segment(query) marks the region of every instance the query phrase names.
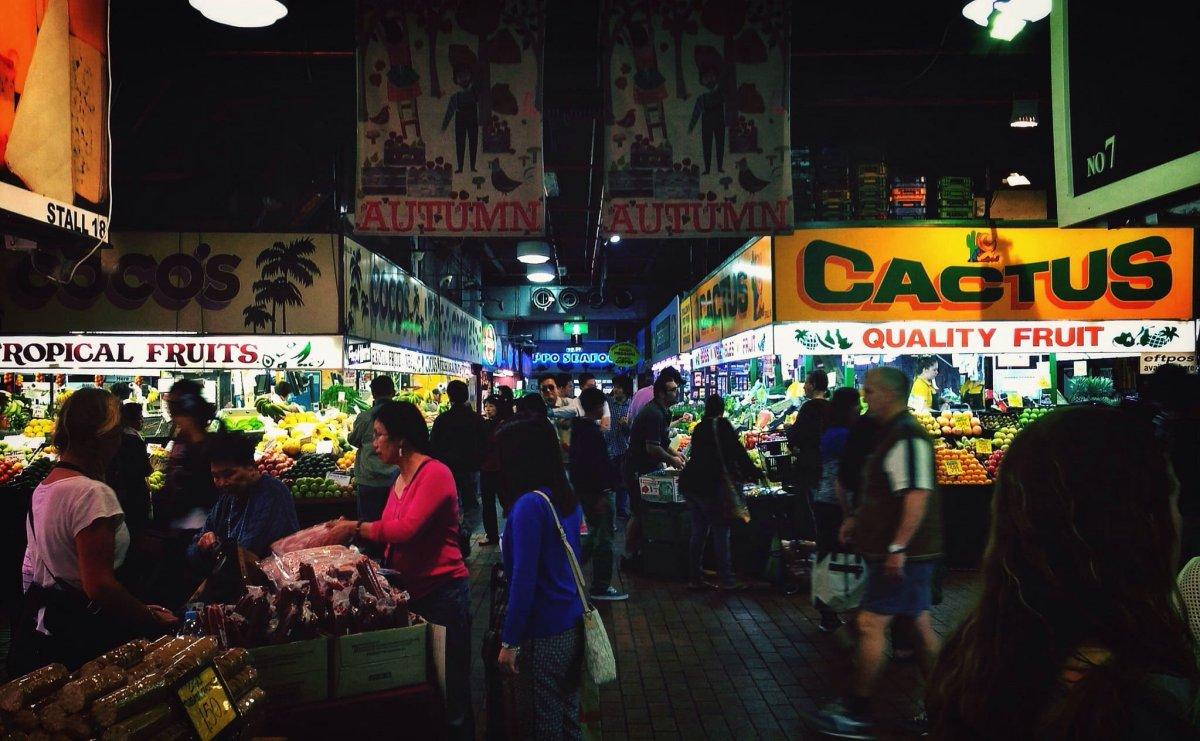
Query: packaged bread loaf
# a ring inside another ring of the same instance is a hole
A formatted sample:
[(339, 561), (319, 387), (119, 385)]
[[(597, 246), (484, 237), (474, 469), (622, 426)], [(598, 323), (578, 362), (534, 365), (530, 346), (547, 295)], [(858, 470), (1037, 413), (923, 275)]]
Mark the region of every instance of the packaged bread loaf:
[(49, 695), (63, 685), (69, 679), (69, 673), (63, 664), (51, 664), (3, 685), (0, 689), (0, 710), (10, 713), (15, 713), (27, 706)]
[(106, 666), (93, 674), (70, 681), (58, 691), (58, 704), (68, 713), (79, 713), (95, 700), (124, 686), (128, 680), (128, 673), (119, 666)]

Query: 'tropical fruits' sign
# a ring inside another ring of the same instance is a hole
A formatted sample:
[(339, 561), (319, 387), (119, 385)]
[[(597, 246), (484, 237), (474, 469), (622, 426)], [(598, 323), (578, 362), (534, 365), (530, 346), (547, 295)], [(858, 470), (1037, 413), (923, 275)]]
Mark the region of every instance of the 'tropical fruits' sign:
[(37, 370), (67, 369), (128, 370), (181, 369), (256, 369), (295, 370), (338, 369), (343, 367), (343, 338), (339, 336), (320, 336), (305, 338), (260, 335), (220, 336), (173, 336), (73, 335), (57, 337), (0, 336), (0, 367)]

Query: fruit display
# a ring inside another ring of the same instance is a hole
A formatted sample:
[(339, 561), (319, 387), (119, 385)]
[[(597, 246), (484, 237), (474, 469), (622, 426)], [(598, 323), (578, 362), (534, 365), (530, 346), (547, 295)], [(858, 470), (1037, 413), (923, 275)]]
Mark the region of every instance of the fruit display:
[(308, 499), (333, 498), (353, 495), (353, 489), (349, 486), (340, 486), (333, 481), (325, 478), (309, 477), (303, 477), (297, 479), (291, 487), (293, 494), (296, 498)]
[(1000, 449), (993, 452), (986, 460), (984, 465), (989, 475), (994, 479), (997, 475), (1001, 463), (1006, 454), (1006, 449)]
[(915, 419), (927, 433), (930, 437), (937, 438), (942, 434), (941, 424), (927, 411), (913, 414)]
[(22, 434), (26, 437), (48, 437), (52, 436), (54, 430), (55, 424), (53, 420), (45, 419), (32, 419), (25, 426)]
[(26, 464), (21, 460), (14, 460), (6, 458), (0, 460), (0, 485), (5, 484), (15, 479), (24, 469)]
[(951, 412), (943, 411), (936, 419), (943, 435), (952, 436), (958, 436), (971, 435), (978, 436), (982, 434), (981, 420), (970, 412)]
[(1018, 423), (1021, 428), (1026, 427), (1051, 411), (1051, 408), (1037, 407), (1033, 407), (1022, 410), (1018, 418)]
[(261, 415), (276, 421), (283, 419), (288, 413), (287, 409), (277, 404), (272, 402), (268, 396), (259, 396), (255, 402), (255, 410)]
[(1018, 428), (1009, 426), (1000, 428), (996, 430), (993, 439), (993, 445), (998, 449), (1002, 451), (1007, 451), (1018, 431)]
[(350, 470), (355, 466), (357, 452), (356, 449), (351, 449), (339, 458), (336, 463), (339, 470)]
[(152, 444), (148, 446), (151, 467), (155, 471), (165, 471), (169, 462), (169, 452), (161, 445)]
[(0, 412), (0, 429), (11, 430), (22, 430), (30, 423), (31, 415), (26, 405), (22, 401), (15, 399), (11, 399)]
[(307, 454), (301, 456), (292, 467), (289, 473), (289, 477), (299, 480), (303, 478), (324, 478), (325, 474), (337, 468), (336, 459), (332, 454)]
[(987, 470), (977, 459), (974, 454), (967, 451), (944, 448), (935, 451), (936, 473), (937, 483), (942, 485), (951, 484), (958, 484), (975, 485), (991, 483)]
[(149, 490), (152, 494), (159, 492), (165, 486), (166, 476), (164, 472), (155, 470), (146, 479)]
[(1011, 426), (1016, 420), (1016, 416), (1008, 414), (995, 412), (981, 412), (978, 416), (984, 433), (993, 432), (1003, 427)]
[(293, 467), (294, 463), (293, 459), (280, 450), (274, 450), (266, 453), (258, 460), (257, 467), (261, 473), (279, 478), (284, 478)]
[(24, 494), (30, 493), (49, 473), (54, 464), (54, 460), (48, 456), (39, 456), (25, 466), (14, 478), (0, 485), (0, 497), (14, 492)]

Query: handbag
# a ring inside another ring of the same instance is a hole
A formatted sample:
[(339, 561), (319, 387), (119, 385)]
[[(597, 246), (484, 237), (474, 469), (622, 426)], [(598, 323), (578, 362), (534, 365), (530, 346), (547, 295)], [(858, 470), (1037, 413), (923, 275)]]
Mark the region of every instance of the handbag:
[(867, 581), (866, 564), (860, 555), (844, 552), (830, 552), (821, 557), (811, 572), (812, 597), (814, 601), (819, 600), (836, 612), (847, 612), (858, 608), (866, 589)]
[(568, 541), (557, 513), (549, 497), (543, 491), (536, 491), (545, 500), (551, 511), (573, 573), (576, 586), (583, 608), (584, 642), (584, 666), (589, 677), (597, 686), (614, 681), (617, 677), (615, 658), (610, 641), (600, 616), (593, 605), (589, 604), (584, 586), (584, 579), (575, 554)]

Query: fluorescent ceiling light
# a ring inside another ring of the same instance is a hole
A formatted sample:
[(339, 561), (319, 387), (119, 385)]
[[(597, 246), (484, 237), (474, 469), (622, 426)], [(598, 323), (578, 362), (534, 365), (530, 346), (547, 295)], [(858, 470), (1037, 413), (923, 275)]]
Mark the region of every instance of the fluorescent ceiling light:
[(1030, 180), (1025, 176), (1017, 172), (1011, 172), (1003, 181), (1004, 183), (1011, 187), (1027, 186), (1031, 184)]
[(189, 0), (190, 5), (211, 21), (240, 28), (256, 28), (269, 26), (287, 15), (287, 8), (281, 0)]
[(553, 281), (556, 276), (553, 266), (545, 263), (540, 264), (532, 264), (527, 266), (527, 278), (530, 282), (537, 283), (547, 283)]
[(1011, 12), (1007, 13), (1002, 12), (996, 14), (991, 26), (990, 36), (996, 40), (1010, 41), (1025, 27), (1026, 21)]
[(987, 27), (991, 15), (993, 11), (994, 0), (971, 0), (962, 10), (962, 15), (968, 19), (983, 27)]
[(517, 259), (521, 262), (526, 264), (535, 265), (546, 263), (551, 259), (551, 252), (550, 245), (543, 241), (520, 241), (517, 246)]
[(1035, 22), (1043, 19), (1051, 13), (1052, 0), (1002, 0), (995, 3), (995, 10), (1001, 13), (1012, 14), (1028, 22)]

